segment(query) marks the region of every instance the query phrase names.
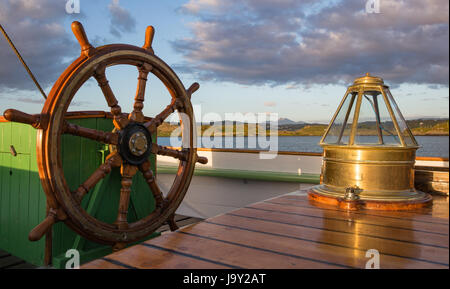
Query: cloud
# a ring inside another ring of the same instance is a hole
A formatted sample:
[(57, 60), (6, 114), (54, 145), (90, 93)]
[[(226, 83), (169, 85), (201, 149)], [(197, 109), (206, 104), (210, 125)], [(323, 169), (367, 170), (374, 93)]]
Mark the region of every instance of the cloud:
[(23, 97), (6, 97), (4, 98), (13, 101), (27, 103), (39, 104), (43, 105), (45, 100), (41, 96), (41, 98)]
[(110, 33), (119, 38), (121, 37), (122, 33), (133, 32), (136, 26), (136, 22), (129, 12), (125, 8), (121, 7), (118, 0), (112, 0), (112, 2), (108, 5), (108, 9), (110, 13), (111, 18), (110, 27)]
[(70, 105), (72, 107), (80, 107), (92, 105), (93, 103), (89, 101), (72, 101)]
[(270, 101), (266, 101), (268, 102), (264, 102), (264, 106), (269, 107), (275, 107), (277, 105), (276, 102)]
[(186, 3), (182, 6), (182, 11), (195, 14), (206, 10), (216, 10), (226, 5), (226, 2), (218, 0), (193, 0)]
[[(50, 86), (64, 70), (67, 66), (66, 60), (76, 58), (79, 54), (79, 47), (71, 35), (66, 34), (63, 25), (64, 18), (68, 15), (65, 12), (65, 1), (51, 0), (0, 0), (0, 22), (3, 26), (44, 89)], [(15, 90), (36, 90), (35, 86), (2, 35), (0, 35), (0, 93), (5, 94)]]
[(201, 79), (235, 82), (248, 85), (301, 85), (336, 83), (351, 83), (354, 78), (368, 72), (382, 76), (389, 84), (416, 83), (448, 86), (449, 68), (449, 45), (448, 12), (449, 4), (447, 0), (411, 0), (407, 1), (389, 0), (381, 1), (381, 13), (367, 14), (365, 10), (365, 1), (357, 0), (340, 1), (250, 0), (237, 1), (201, 0), (191, 0), (180, 9), (196, 18), (189, 25), (193, 37), (172, 41), (173, 48), (184, 56), (183, 71), (194, 72)]
[[(4, 99), (16, 102), (26, 103), (39, 104), (43, 105), (45, 101), (46, 100), (41, 97), (34, 98), (36, 97), (20, 96), (20, 95), (15, 97), (7, 96), (3, 97), (3, 99)], [(72, 101), (70, 104), (71, 107), (81, 107), (85, 106), (92, 105), (92, 102), (88, 101)]]

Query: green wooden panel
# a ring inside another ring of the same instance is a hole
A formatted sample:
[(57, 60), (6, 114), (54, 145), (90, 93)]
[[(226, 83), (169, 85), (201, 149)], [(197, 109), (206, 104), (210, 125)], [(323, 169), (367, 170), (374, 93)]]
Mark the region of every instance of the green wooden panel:
[(0, 169), (0, 181), (1, 179), (0, 188), (0, 247), (7, 251), (10, 247), (9, 242), (9, 226), (10, 218), (9, 214), (10, 190), (11, 183), (10, 178), (10, 173), (12, 173), (11, 162), (11, 155), (7, 153), (0, 153), (0, 160), (1, 164)]
[[(0, 123), (0, 139), (2, 139), (2, 148), (7, 151), (0, 154), (0, 248), (4, 249), (13, 254), (32, 263), (38, 264), (42, 262), (44, 255), (44, 240), (33, 242), (28, 242), (28, 232), (44, 218), (45, 212), (45, 195), (40, 184), (37, 167), (36, 158), (36, 131), (31, 126), (20, 124)], [(17, 154), (15, 157), (10, 154), (9, 146), (14, 144)]]
[[(37, 164), (36, 157), (36, 137), (33, 137), (32, 140), (32, 144), (30, 147), (31, 156), (30, 159), (30, 188), (28, 218), (28, 226), (26, 232), (27, 236), (29, 231), (37, 225), (45, 218), (46, 210), (46, 198), (45, 193), (41, 185), (39, 177)], [(44, 252), (45, 242), (44, 237), (42, 240), (35, 242), (28, 242), (29, 249), (27, 253), (28, 259), (30, 263), (37, 264), (41, 265), (44, 259)], [(33, 134), (35, 136), (35, 130)]]
[[(11, 175), (12, 179), (11, 194), (15, 194), (11, 198), (11, 208), (12, 212), (11, 217), (13, 221), (9, 224), (17, 228), (10, 230), (17, 232), (14, 238), (14, 242), (26, 252), (28, 251), (28, 231), (27, 233), (29, 203), (28, 204), (29, 194), (29, 186), (30, 170), (29, 172), (30, 155), (22, 154), (18, 154), (13, 160), (12, 164), (13, 164), (16, 171)], [(20, 139), (22, 147), (28, 145), (22, 141), (27, 138), (21, 136)]]
[(32, 131), (36, 131), (31, 127), (23, 124), (17, 123), (11, 123), (11, 135), (12, 143), (15, 149), (18, 154), (30, 154), (32, 150), (36, 150), (35, 146), (31, 147), (32, 143), (33, 143), (32, 139), (36, 139), (35, 133), (29, 133)]
[[(2, 122), (0, 125), (0, 152), (10, 152), (10, 145), (14, 145), (15, 150), (19, 154), (30, 154), (31, 147), (35, 144), (35, 133), (30, 132), (36, 131), (30, 126), (18, 123)], [(35, 150), (35, 146), (31, 149)]]
[[(39, 178), (36, 159), (36, 130), (30, 126), (16, 123), (0, 123), (0, 248), (16, 256), (36, 265), (42, 265), (44, 257), (44, 239), (37, 242), (28, 242), (28, 232), (45, 218), (46, 206), (46, 199)], [(70, 189), (74, 190), (101, 165), (108, 152), (108, 146), (86, 139), (69, 135), (63, 135), (61, 142), (61, 149), (64, 175)], [(82, 203), (83, 208), (102, 221), (113, 223), (117, 216), (121, 181), (119, 169), (114, 169), (111, 173), (85, 196)], [(88, 261), (110, 252), (111, 248), (85, 240), (72, 231), (62, 223), (58, 223), (53, 228), (53, 250), (54, 262), (57, 267), (65, 267), (65, 252), (69, 249), (75, 248), (80, 250), (82, 261)], [(133, 222), (147, 215), (155, 209), (155, 203), (153, 197), (142, 176), (139, 172), (133, 179), (133, 183), (129, 211), (129, 222)], [(113, 127), (111, 120), (100, 118), (98, 119), (79, 119), (70, 121), (81, 126), (93, 128), (105, 131), (111, 131)], [(18, 154), (15, 158), (10, 153), (10, 145), (14, 145)], [(155, 156), (150, 156), (154, 168)]]
[(9, 148), (11, 144), (11, 123), (7, 122), (3, 123), (0, 123), (0, 152), (9, 152), (10, 150)]
[[(101, 164), (99, 159), (96, 156), (96, 149), (101, 145), (96, 142), (76, 136), (68, 135), (63, 135), (61, 140), (62, 144), (62, 160), (64, 175), (71, 191), (76, 190), (81, 183)], [(54, 240), (53, 249), (53, 256), (57, 256), (65, 253), (69, 249), (72, 247), (77, 234), (62, 223), (59, 223), (54, 226), (53, 235)], [(80, 119), (76, 120), (71, 120), (72, 123), (85, 127), (96, 128), (96, 119)], [(83, 199), (82, 206), (86, 207), (90, 197), (90, 193)], [(86, 156), (82, 154), (86, 152)]]

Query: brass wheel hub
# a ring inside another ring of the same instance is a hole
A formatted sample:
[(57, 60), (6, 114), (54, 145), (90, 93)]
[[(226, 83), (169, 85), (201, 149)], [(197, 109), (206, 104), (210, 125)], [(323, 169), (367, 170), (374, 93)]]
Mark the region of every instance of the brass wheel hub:
[(147, 140), (145, 136), (142, 132), (137, 132), (132, 135), (129, 140), (129, 148), (132, 154), (136, 156), (140, 156), (144, 154), (148, 148), (148, 144)]
[(134, 165), (139, 165), (146, 161), (149, 155), (152, 141), (151, 136), (146, 128), (142, 124), (136, 123), (132, 123), (127, 125), (123, 130), (119, 131), (120, 138), (119, 143), (119, 152), (125, 162)]

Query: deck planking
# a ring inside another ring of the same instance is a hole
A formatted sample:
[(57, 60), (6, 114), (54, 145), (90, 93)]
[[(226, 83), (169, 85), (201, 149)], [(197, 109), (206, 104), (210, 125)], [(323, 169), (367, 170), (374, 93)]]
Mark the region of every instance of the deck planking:
[[(204, 219), (186, 216), (178, 214), (175, 214), (174, 220), (176, 221), (177, 226), (181, 228), (182, 227), (195, 223), (202, 221)], [(164, 232), (170, 231), (170, 228), (168, 224), (164, 224), (166, 225), (162, 225), (159, 229), (158, 227), (157, 232), (163, 233)]]
[[(12, 255), (6, 251), (0, 250), (0, 269), (33, 269), (38, 267), (25, 261), (17, 257)], [(120, 263), (115, 264), (113, 258), (107, 261), (99, 259), (92, 262), (91, 263), (98, 267), (106, 269), (120, 269), (127, 268), (125, 264)], [(202, 219), (190, 217), (182, 215), (176, 214), (175, 216), (175, 220), (180, 228), (181, 227), (192, 224), (202, 221)], [(170, 230), (168, 225), (164, 225), (157, 229), (157, 232), (163, 233)], [(206, 268), (206, 265), (198, 264), (193, 265), (200, 267), (202, 266)], [(133, 267), (127, 267), (131, 269), (135, 267)]]
[(34, 265), (27, 263), (21, 259), (14, 256), (13, 256), (7, 252), (6, 251), (0, 250), (0, 269), (28, 269), (37, 268)]
[(133, 268), (140, 269), (163, 268), (324, 268), (364, 268), (367, 261), (366, 253), (370, 248), (380, 251), (380, 268), (449, 268), (449, 245), (448, 198), (439, 196), (434, 198), (434, 207), (407, 212), (356, 211), (352, 212), (317, 204), (309, 200), (303, 191), (294, 195), (290, 194), (259, 202), (204, 221), (184, 227), (174, 232), (168, 232), (159, 237), (83, 265), (82, 268)]

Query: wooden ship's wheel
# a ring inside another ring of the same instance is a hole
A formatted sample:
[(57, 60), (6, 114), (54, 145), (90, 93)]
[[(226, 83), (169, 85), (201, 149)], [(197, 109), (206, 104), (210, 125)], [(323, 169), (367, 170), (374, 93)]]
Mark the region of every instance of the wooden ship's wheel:
[[(28, 236), (31, 241), (39, 240), (57, 221), (62, 221), (81, 236), (96, 242), (111, 245), (118, 249), (122, 248), (127, 244), (144, 238), (152, 233), (166, 221), (174, 231), (177, 227), (172, 217), (183, 199), (191, 181), (196, 162), (207, 163), (208, 159), (197, 156), (195, 145), (195, 124), (190, 96), (200, 87), (196, 82), (186, 90), (174, 71), (164, 62), (154, 54), (152, 47), (154, 29), (150, 25), (147, 29), (144, 47), (121, 44), (115, 44), (94, 48), (89, 42), (82, 26), (79, 22), (72, 22), (72, 29), (81, 47), (81, 56), (68, 67), (55, 83), (39, 115), (31, 115), (11, 109), (5, 111), (4, 116), (7, 120), (29, 124), (38, 129), (37, 156), (40, 179), (47, 198), (48, 214), (44, 221), (32, 230)], [(68, 134), (83, 137), (109, 145), (113, 148), (103, 164), (75, 190), (70, 190), (64, 175), (61, 158), (61, 134)], [(107, 132), (79, 126), (68, 122), (65, 118), (69, 106), (77, 91), (91, 77), (96, 79), (111, 110), (110, 116), (115, 127), (113, 131)], [(82, 198), (115, 167), (120, 168), (121, 180), (120, 198), (116, 221), (112, 224), (101, 221), (87, 213), (81, 206)], [(132, 113), (127, 114), (123, 112), (108, 82), (105, 72), (108, 67), (121, 64), (136, 66), (138, 73), (138, 84)], [(157, 207), (147, 216), (129, 224), (127, 218), (133, 176), (138, 173), (142, 174), (152, 193)], [(172, 97), (171, 103), (161, 112), (152, 119), (143, 115), (144, 97), (148, 73), (154, 74), (166, 86)], [(181, 150), (160, 146), (152, 140), (152, 136), (167, 117), (175, 111), (179, 112), (183, 134), (183, 146)], [(165, 198), (158, 186), (149, 159), (150, 154), (170, 156), (179, 160), (178, 172)]]

